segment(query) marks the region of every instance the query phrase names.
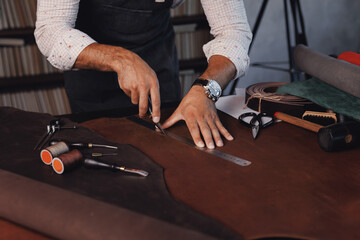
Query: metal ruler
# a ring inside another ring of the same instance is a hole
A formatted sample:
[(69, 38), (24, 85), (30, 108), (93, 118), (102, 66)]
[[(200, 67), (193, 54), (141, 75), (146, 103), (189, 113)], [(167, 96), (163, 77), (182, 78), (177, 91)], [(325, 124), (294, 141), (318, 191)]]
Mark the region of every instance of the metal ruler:
[[(199, 150), (216, 156), (241, 166), (247, 166), (251, 164), (251, 162), (242, 158), (229, 154), (223, 152), (216, 149), (209, 149), (205, 147), (203, 148), (198, 147), (194, 144), (192, 140), (189, 139), (176, 134), (168, 131), (166, 131), (166, 136), (167, 136), (185, 144), (194, 147)], [(131, 117), (127, 117), (127, 119), (140, 125), (148, 128), (155, 131), (155, 125), (152, 123), (135, 116), (129, 116)]]

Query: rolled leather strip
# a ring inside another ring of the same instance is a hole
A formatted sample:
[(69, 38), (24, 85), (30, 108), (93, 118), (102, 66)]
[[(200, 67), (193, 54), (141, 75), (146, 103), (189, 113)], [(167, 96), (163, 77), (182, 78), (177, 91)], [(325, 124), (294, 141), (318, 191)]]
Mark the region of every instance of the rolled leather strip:
[(360, 68), (354, 64), (339, 60), (317, 52), (312, 50), (304, 45), (298, 45), (295, 49), (294, 57), (296, 66), (301, 70), (341, 90), (359, 98), (360, 98)]
[(283, 85), (288, 84), (288, 82), (264, 82), (262, 83), (257, 83), (249, 86), (246, 90), (246, 102), (247, 106), (253, 110), (260, 112), (265, 112), (272, 115), (276, 112), (283, 112), (288, 113), (294, 115), (301, 115), (304, 111), (313, 109), (319, 109), (320, 107), (316, 105), (312, 102), (306, 99), (299, 97), (291, 95), (283, 94), (277, 94), (275, 93), (278, 88)]

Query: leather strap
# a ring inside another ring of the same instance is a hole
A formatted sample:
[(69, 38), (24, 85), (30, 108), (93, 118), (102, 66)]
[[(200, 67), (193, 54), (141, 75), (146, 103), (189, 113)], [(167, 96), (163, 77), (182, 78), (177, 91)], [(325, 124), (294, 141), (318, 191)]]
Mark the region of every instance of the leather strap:
[(247, 107), (259, 112), (265, 112), (272, 115), (276, 112), (284, 112), (292, 115), (299, 116), (307, 110), (321, 110), (323, 109), (312, 102), (306, 99), (291, 95), (281, 94), (276, 94), (276, 90), (281, 86), (287, 84), (287, 82), (264, 82), (251, 85), (246, 90), (246, 101)]
[(205, 79), (202, 79), (198, 78), (193, 82), (192, 86), (196, 85), (205, 86), (208, 84), (209, 80)]

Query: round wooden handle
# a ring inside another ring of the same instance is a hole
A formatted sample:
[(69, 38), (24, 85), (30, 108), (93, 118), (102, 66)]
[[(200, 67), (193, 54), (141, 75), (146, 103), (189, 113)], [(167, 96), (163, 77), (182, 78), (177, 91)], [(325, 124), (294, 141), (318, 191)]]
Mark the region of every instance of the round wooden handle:
[(287, 114), (281, 112), (277, 112), (273, 115), (277, 118), (288, 123), (304, 128), (317, 133), (322, 126), (318, 124), (301, 119)]

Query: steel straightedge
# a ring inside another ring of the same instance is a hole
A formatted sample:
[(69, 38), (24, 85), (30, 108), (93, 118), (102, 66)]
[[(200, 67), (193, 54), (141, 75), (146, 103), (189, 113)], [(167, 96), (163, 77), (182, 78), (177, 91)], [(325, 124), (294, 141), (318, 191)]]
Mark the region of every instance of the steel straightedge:
[[(252, 163), (251, 162), (242, 158), (229, 154), (223, 152), (215, 149), (209, 149), (205, 147), (203, 148), (198, 147), (194, 144), (192, 140), (189, 139), (176, 134), (171, 132), (167, 131), (167, 136), (172, 138), (187, 145), (191, 146), (197, 149), (216, 156), (241, 166), (248, 166)], [(155, 131), (155, 125), (138, 117), (134, 116), (129, 116), (131, 117), (127, 117), (127, 119), (140, 125)]]

